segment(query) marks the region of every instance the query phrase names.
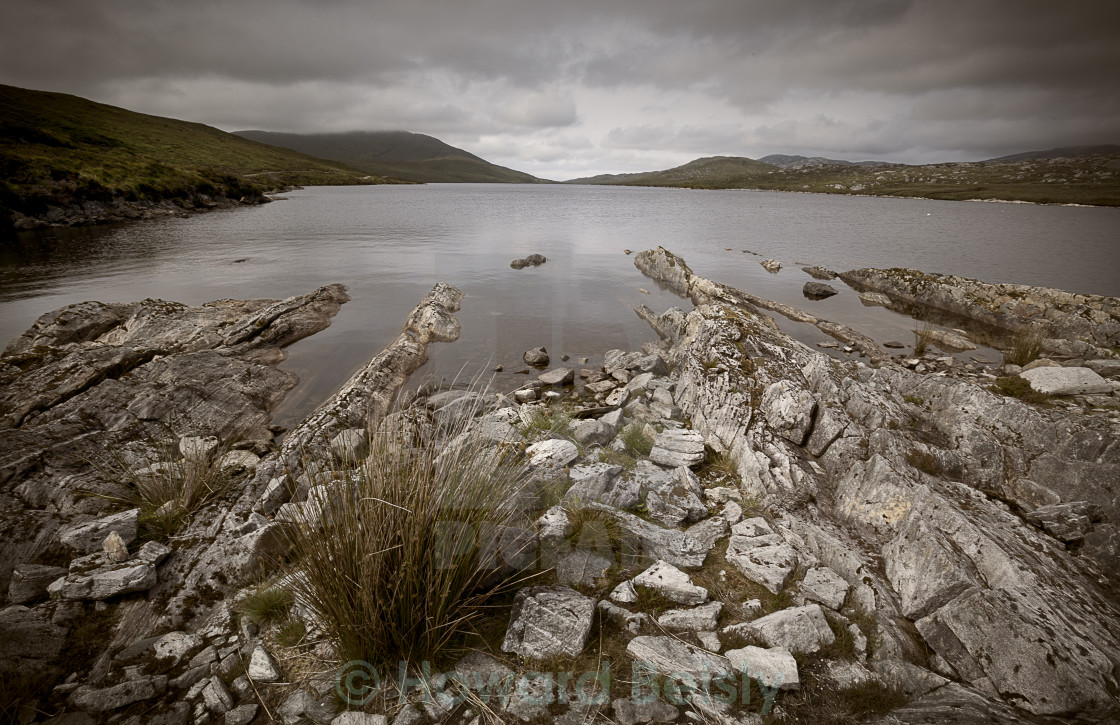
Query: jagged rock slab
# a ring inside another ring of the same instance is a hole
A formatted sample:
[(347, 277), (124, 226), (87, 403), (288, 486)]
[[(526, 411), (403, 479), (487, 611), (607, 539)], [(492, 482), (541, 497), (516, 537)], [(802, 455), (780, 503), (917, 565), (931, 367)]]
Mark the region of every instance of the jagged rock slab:
[(594, 601), (567, 587), (531, 587), (520, 590), (515, 599), (509, 627), (502, 645), (502, 651), (515, 653), (528, 658), (541, 660), (560, 655), (575, 657), (582, 651), (589, 634), (595, 607)]
[(135, 508), (122, 512), (68, 527), (59, 533), (59, 542), (70, 548), (83, 553), (93, 552), (101, 549), (104, 541), (111, 532), (117, 533), (126, 545), (137, 538), (140, 508)]
[(725, 558), (750, 580), (757, 582), (776, 594), (783, 589), (797, 565), (799, 559), (796, 551), (774, 532), (762, 517), (741, 521), (733, 527)]
[(687, 631), (698, 632), (706, 631), (710, 632), (716, 630), (719, 615), (723, 607), (723, 602), (714, 601), (706, 604), (688, 609), (667, 610), (657, 620), (659, 626), (669, 631), (683, 632)]
[(575, 504), (594, 502), (620, 509), (631, 509), (639, 503), (641, 491), (640, 483), (631, 476), (619, 476), (623, 471), (621, 466), (604, 463), (591, 463), (572, 467), (568, 474), (573, 483), (564, 496), (564, 501)]
[(649, 458), (654, 463), (675, 468), (681, 466), (694, 466), (700, 464), (705, 458), (704, 440), (702, 435), (696, 431), (681, 429), (669, 429), (656, 436)]
[(795, 690), (800, 688), (799, 670), (793, 655), (786, 649), (781, 647), (763, 648), (751, 646), (745, 648), (727, 651), (725, 655), (737, 672), (756, 680), (768, 688), (777, 688), (782, 691)]
[(654, 565), (631, 580), (634, 586), (646, 587), (675, 602), (692, 605), (705, 603), (708, 599), (708, 593), (707, 589), (695, 585), (688, 575), (665, 561), (658, 561)]
[(149, 590), (158, 582), (155, 568), (148, 563), (136, 561), (113, 562), (104, 554), (92, 554), (75, 560), (71, 564), (68, 574), (48, 586), (48, 592), (52, 597), (80, 600), (105, 600), (124, 594)]
[(839, 610), (843, 605), (848, 593), (850, 586), (847, 581), (827, 567), (817, 567), (808, 571), (798, 585), (799, 591), (808, 599), (819, 603), (833, 610)]
[(531, 465), (551, 469), (560, 469), (577, 459), (579, 454), (575, 444), (570, 441), (564, 440), (551, 439), (535, 443), (526, 450), (526, 455)]
[(1037, 392), (1049, 395), (1074, 395), (1111, 394), (1112, 388), (1109, 382), (1088, 367), (1039, 367), (1019, 373), (1021, 377), (1030, 383), (1032, 389)]
[(704, 562), (710, 547), (681, 531), (670, 529), (665, 529), (631, 514), (609, 507), (596, 504), (591, 505), (596, 508), (613, 517), (627, 533), (637, 539), (640, 545), (642, 559), (650, 561), (663, 560), (674, 566), (687, 569), (699, 568)]
[(8, 594), (10, 604), (25, 604), (46, 595), (49, 584), (66, 575), (68, 570), (60, 567), (30, 564), (25, 564), (16, 567), (13, 571), (9, 587)]
[(780, 435), (797, 445), (803, 444), (810, 430), (818, 402), (808, 390), (800, 389), (788, 380), (781, 380), (770, 385), (763, 394), (760, 405), (760, 409), (771, 427)]
[(727, 677), (734, 675), (726, 659), (682, 642), (674, 637), (662, 636), (638, 636), (629, 642), (626, 651), (645, 672), (676, 676), (690, 675), (698, 679), (705, 676), (713, 678), (720, 676)]
[(781, 647), (793, 652), (810, 653), (816, 652), (823, 646), (834, 643), (835, 637), (819, 604), (812, 604), (804, 606), (780, 610), (748, 623), (745, 628), (756, 633), (770, 647)]

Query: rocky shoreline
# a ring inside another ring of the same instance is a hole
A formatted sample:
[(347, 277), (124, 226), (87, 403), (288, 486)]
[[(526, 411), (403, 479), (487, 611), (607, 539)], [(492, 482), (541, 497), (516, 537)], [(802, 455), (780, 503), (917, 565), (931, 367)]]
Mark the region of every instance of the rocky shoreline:
[(49, 205), (41, 214), (29, 215), (11, 210), (8, 227), (15, 232), (36, 231), (54, 228), (91, 226), (130, 221), (168, 217), (185, 217), (195, 213), (231, 208), (239, 206), (264, 204), (273, 201), (268, 195), (259, 194), (234, 198), (224, 196), (195, 193), (180, 197), (155, 201), (149, 200), (128, 200), (120, 197), (107, 201), (84, 200), (67, 203), (58, 199), (56, 204)]
[[(7, 713), (22, 722), (231, 723), (721, 722), (866, 720), (885, 723), (1067, 721), (1104, 722), (1120, 714), (1120, 491), (1120, 366), (1115, 355), (1118, 301), (895, 270), (856, 270), (840, 277), (910, 312), (936, 308), (977, 322), (959, 332), (992, 341), (992, 331), (1040, 330), (1046, 362), (987, 371), (928, 356), (891, 354), (858, 330), (697, 277), (680, 258), (659, 247), (634, 256), (641, 272), (692, 301), (694, 309), (637, 310), (661, 338), (637, 351), (609, 350), (600, 369), (554, 368), (505, 393), (426, 390), (397, 402), (403, 383), (425, 362), (427, 344), (457, 340), (461, 292), (440, 283), (411, 314), (400, 337), (280, 441), (268, 413), (295, 381), (277, 367), (283, 346), (323, 328), (347, 297), (338, 284), (280, 302), (223, 300), (194, 308), (153, 299), (122, 306), (83, 302), (43, 316), (0, 355), (0, 589), (9, 597), (0, 615), (0, 674), (37, 681)], [(516, 563), (536, 578), (514, 598), (492, 646), (445, 666), (459, 681), (517, 685), (486, 707), (455, 689), (402, 685), (388, 672), (379, 698), (347, 706), (338, 662), (314, 617), (297, 602), (288, 616), (306, 632), (293, 644), (280, 636), (280, 623), (252, 622), (237, 603), (283, 572), (286, 526), (313, 523), (324, 497), (359, 464), (376, 432), (429, 432), (462, 415), (490, 447), (523, 461), (539, 494), (525, 508), (532, 556)], [(152, 536), (150, 515), (122, 503), (129, 480), (193, 461), (224, 471), (231, 484), (199, 507), (171, 537)], [(837, 359), (792, 340), (761, 309), (813, 324), (870, 362)], [(1047, 388), (1055, 398), (1034, 404), (1004, 394), (996, 383), (1017, 378), (1039, 395), (1058, 370), (1064, 376), (1096, 375), (1091, 390)], [(663, 697), (631, 698), (632, 675), (641, 669)], [(156, 451), (159, 440), (175, 444), (171, 456)], [(736, 697), (715, 697), (718, 681)]]

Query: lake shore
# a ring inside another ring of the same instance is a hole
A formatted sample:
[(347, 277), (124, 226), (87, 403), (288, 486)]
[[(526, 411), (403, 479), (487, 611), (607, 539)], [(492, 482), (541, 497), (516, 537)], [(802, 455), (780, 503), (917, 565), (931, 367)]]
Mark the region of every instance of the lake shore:
[[(291, 588), (294, 569), (280, 565), (295, 529), (315, 529), (346, 476), (358, 474), (377, 435), (438, 436), (452, 429), (521, 462), (536, 492), (519, 504), (528, 538), (498, 569), (535, 574), (534, 582), (489, 621), (501, 637), (441, 670), (521, 678), (542, 668), (592, 675), (608, 692), (581, 705), (566, 686), (492, 705), (503, 716), (564, 722), (575, 716), (630, 718), (630, 665), (642, 663), (659, 682), (684, 682), (684, 696), (659, 702), (670, 721), (695, 711), (724, 722), (754, 722), (766, 703), (802, 717), (837, 705), (836, 693), (875, 695), (899, 722), (917, 722), (947, 707), (1006, 723), (1026, 715), (1102, 717), (1118, 708), (1111, 663), (1120, 661), (1115, 631), (1120, 503), (1110, 485), (1120, 471), (1120, 362), (1109, 345), (1119, 323), (1117, 300), (894, 270), (844, 273), (910, 315), (941, 312), (976, 322), (928, 342), (930, 350), (897, 352), (851, 327), (696, 276), (682, 258), (660, 247), (635, 255), (639, 270), (692, 303), (691, 309), (637, 310), (660, 338), (633, 351), (608, 350), (597, 368), (540, 368), (515, 388), (497, 391), (419, 389), (398, 399), (410, 374), (422, 369), (432, 343), (459, 339), (462, 292), (441, 283), (408, 316), (403, 333), (291, 431), (278, 430), (269, 417), (294, 380), (277, 367), (286, 345), (325, 328), (349, 298), (339, 284), (277, 302), (81, 304), (46, 314), (0, 357), (4, 552), (0, 580), (9, 595), (0, 623), (9, 644), (0, 661), (40, 680), (27, 696), (42, 711), (168, 718), (269, 716), (330, 722), (339, 717), (337, 655), (322, 621), (302, 604), (274, 622), (251, 622), (238, 604), (263, 582)], [(179, 513), (122, 505), (135, 483), (192, 460), (226, 472), (227, 488)], [(361, 708), (403, 722), (446, 721), (466, 705), (413, 690), (402, 710), (389, 672), (383, 690)], [(1029, 329), (1037, 332), (1039, 361), (963, 364), (945, 350), (976, 339), (1013, 354), (1011, 342)], [(686, 681), (747, 667), (764, 689), (752, 704), (723, 702)], [(773, 311), (813, 325), (866, 359), (844, 359), (843, 348), (812, 349), (781, 332), (766, 314)], [(606, 539), (581, 539), (578, 533), (597, 520)], [(305, 633), (294, 642), (278, 636), (289, 621)], [(615, 680), (599, 678), (602, 660), (613, 660)], [(87, 659), (65, 660), (80, 636)]]

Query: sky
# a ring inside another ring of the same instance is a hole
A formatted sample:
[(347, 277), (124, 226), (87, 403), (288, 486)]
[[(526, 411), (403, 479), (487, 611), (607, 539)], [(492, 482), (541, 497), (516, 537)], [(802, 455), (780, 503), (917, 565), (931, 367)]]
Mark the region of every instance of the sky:
[(360, 130), (404, 130), (429, 134), (496, 163), (552, 180), (669, 168), (702, 156), (729, 155), (757, 158), (773, 153), (915, 163), (978, 159), (1059, 146), (1120, 142), (1120, 1), (1101, 0), (451, 0), (3, 0), (0, 29), (0, 83), (73, 94), (133, 110), (201, 122), (229, 131), (250, 129), (302, 133)]

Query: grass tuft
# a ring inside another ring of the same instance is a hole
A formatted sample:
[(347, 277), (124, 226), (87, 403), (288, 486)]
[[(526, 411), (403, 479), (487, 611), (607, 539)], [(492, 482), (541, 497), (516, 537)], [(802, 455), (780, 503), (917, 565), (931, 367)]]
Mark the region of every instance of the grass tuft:
[(294, 602), (294, 597), (291, 590), (277, 586), (260, 586), (238, 603), (237, 608), (249, 619), (259, 624), (264, 624), (281, 621), (288, 617)]
[(528, 540), (515, 534), (524, 528), (522, 503), (528, 480), (526, 469), (509, 453), (466, 431), (472, 416), (465, 416), (445, 434), (458, 445), (446, 448), (433, 434), (409, 449), (385, 445), (386, 430), (378, 430), (369, 458), (352, 476), (333, 484), (319, 502), (318, 513), (289, 528), (296, 598), (315, 615), (331, 644), (344, 660), (362, 660), (392, 672), (400, 660), (416, 664), (448, 654), (481, 616), (491, 597), (509, 586), (515, 568)]
[(914, 355), (923, 355), (927, 350), (929, 345), (932, 340), (932, 333), (934, 329), (933, 325), (929, 323), (925, 323), (920, 329), (914, 330), (915, 342), (913, 349)]
[(626, 426), (620, 431), (619, 436), (625, 448), (625, 452), (634, 458), (638, 458), (648, 456), (652, 450), (653, 446), (653, 440), (644, 430), (644, 426), (638, 422), (632, 422)]
[(1017, 333), (1012, 337), (1010, 346), (1004, 357), (1004, 363), (1024, 366), (1038, 358), (1041, 352), (1043, 338), (1040, 332), (1033, 330), (1029, 332)]

